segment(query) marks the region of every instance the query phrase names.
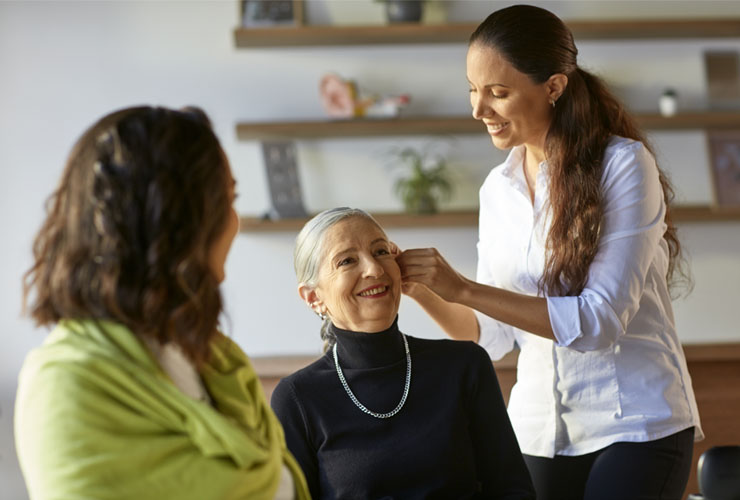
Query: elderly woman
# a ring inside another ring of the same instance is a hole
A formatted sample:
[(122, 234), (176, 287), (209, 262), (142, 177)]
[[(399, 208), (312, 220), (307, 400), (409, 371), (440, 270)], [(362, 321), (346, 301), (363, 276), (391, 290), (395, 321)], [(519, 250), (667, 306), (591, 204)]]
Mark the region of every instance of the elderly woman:
[(401, 273), (395, 260), (398, 250), (374, 219), (363, 210), (341, 208), (324, 211), (308, 222), (297, 237), (294, 259), (300, 297), (325, 321), (321, 333), (329, 349), (318, 361), (282, 380), (273, 393), (272, 405), (285, 430), (287, 446), (303, 468), (313, 498), (498, 498), (515, 499), (534, 498), (533, 488), (510, 423), (492, 365), (485, 351), (473, 342), (419, 339), (403, 334), (398, 327), (397, 315), (401, 294)]

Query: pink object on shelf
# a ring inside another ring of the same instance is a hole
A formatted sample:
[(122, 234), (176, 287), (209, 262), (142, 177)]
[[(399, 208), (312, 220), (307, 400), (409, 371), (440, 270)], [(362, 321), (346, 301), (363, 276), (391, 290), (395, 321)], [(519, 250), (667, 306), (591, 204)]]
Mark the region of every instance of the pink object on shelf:
[(330, 117), (339, 118), (350, 118), (356, 115), (355, 89), (352, 82), (346, 81), (337, 75), (333, 74), (328, 74), (321, 78), (319, 89), (320, 91), (321, 100), (325, 110)]
[(355, 82), (351, 80), (346, 80), (335, 74), (330, 73), (323, 76), (320, 82), (319, 88), (322, 105), (329, 116), (335, 118), (380, 117), (397, 117), (401, 108), (409, 103), (411, 97), (407, 94), (392, 96), (371, 95), (360, 97)]

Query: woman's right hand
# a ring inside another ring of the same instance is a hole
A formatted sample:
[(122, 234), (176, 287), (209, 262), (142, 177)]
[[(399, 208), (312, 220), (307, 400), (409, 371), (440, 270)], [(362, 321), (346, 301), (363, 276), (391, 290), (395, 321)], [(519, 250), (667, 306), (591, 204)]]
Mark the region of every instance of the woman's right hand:
[(435, 248), (426, 248), (424, 249), (412, 249), (403, 251), (396, 259), (400, 267), (402, 276), (402, 288), (403, 292), (415, 299), (429, 290), (448, 302), (457, 302), (469, 281), (453, 269)]
[(402, 280), (402, 292), (416, 301), (452, 339), (478, 341), (479, 337), (479, 331), (478, 324), (472, 309), (456, 302), (461, 299), (464, 288), (469, 282), (452, 268), (435, 248), (407, 250), (399, 254), (396, 259), (401, 270)]

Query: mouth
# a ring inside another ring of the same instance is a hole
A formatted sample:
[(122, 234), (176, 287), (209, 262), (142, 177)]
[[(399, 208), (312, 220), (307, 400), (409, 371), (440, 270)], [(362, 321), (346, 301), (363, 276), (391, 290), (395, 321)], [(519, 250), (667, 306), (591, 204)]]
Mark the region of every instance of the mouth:
[(386, 285), (376, 285), (371, 287), (370, 287), (363, 290), (356, 295), (367, 298), (377, 298), (385, 296), (390, 291), (390, 287)]
[(487, 128), (489, 134), (494, 136), (499, 134), (508, 127), (510, 122), (496, 123), (486, 123), (484, 122)]

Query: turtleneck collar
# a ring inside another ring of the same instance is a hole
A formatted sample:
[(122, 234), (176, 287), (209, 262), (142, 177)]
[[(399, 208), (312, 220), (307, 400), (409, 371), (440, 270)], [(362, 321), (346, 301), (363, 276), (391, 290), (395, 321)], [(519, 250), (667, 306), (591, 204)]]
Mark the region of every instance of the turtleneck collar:
[(329, 326), (330, 332), (336, 336), (338, 357), (342, 368), (377, 368), (391, 365), (405, 359), (405, 351), (400, 331), (397, 326), (398, 318), (397, 316), (389, 329), (374, 333), (360, 332), (341, 329), (332, 324)]

